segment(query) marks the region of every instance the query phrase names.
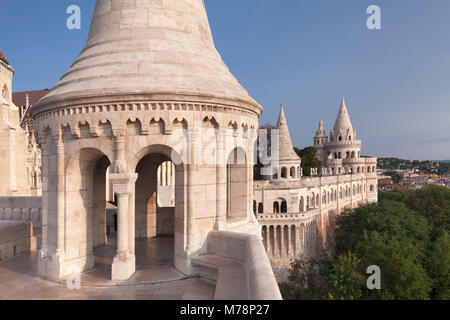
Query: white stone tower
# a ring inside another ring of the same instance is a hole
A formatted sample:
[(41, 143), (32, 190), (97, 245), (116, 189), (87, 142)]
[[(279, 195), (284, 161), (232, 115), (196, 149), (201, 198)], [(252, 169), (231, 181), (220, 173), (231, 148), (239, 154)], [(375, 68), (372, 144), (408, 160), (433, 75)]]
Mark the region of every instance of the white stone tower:
[[(279, 140), (278, 161), (278, 170), (276, 175), (271, 179), (293, 179), (297, 180), (301, 178), (301, 160), (295, 151), (293, 147), (286, 119), (285, 117), (283, 105), (281, 107), (276, 129), (278, 129)], [(272, 149), (272, 157), (277, 156)]]
[(326, 146), (328, 156), (327, 167), (331, 167), (331, 168), (335, 174), (353, 173), (354, 164), (352, 159), (360, 159), (361, 141), (356, 139), (356, 131), (352, 126), (345, 102), (345, 98), (342, 98), (341, 105), (333, 128), (330, 133), (330, 138)]
[(20, 127), (19, 118), (19, 111), (12, 101), (12, 81), (15, 71), (10, 65), (8, 61), (0, 51), (0, 89), (1, 93), (0, 98), (0, 166), (2, 174), (0, 174), (0, 196), (28, 196), (30, 191), (27, 181), (26, 170), (26, 146), (27, 137), (25, 131)]
[(328, 155), (326, 150), (325, 149), (325, 145), (328, 141), (328, 137), (324, 128), (323, 122), (322, 118), (319, 123), (319, 127), (314, 138), (314, 147), (316, 148), (317, 152), (317, 157), (322, 163), (326, 160)]
[[(109, 168), (109, 177), (118, 200), (118, 227), (117, 252), (112, 265), (112, 280), (123, 280), (132, 277), (136, 267), (135, 238), (153, 238), (159, 234), (158, 223), (161, 212), (157, 205), (157, 172), (161, 164), (171, 160), (175, 165), (175, 209), (164, 221), (171, 221), (174, 240), (174, 267), (184, 274), (192, 274), (191, 259), (205, 251), (207, 234), (214, 229), (258, 234), (261, 229), (252, 212), (251, 199), (253, 188), (252, 169), (253, 145), (248, 136), (255, 135), (262, 109), (248, 94), (229, 71), (215, 48), (203, 0), (143, 0), (137, 1), (97, 0), (87, 43), (74, 63), (44, 99), (32, 107), (42, 149), (43, 203), (43, 228), (42, 249), (39, 256), (39, 274), (53, 278), (59, 278), (95, 267), (93, 247), (106, 244), (105, 219), (106, 172)], [(199, 155), (213, 155), (213, 161), (199, 161)], [(213, 130), (213, 135), (202, 135), (201, 130)]]

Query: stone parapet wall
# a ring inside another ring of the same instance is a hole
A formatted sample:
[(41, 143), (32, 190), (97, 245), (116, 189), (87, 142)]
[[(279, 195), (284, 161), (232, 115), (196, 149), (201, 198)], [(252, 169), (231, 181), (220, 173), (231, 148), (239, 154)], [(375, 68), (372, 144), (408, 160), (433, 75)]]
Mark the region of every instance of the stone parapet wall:
[[(246, 299), (253, 300), (281, 300), (282, 298), (279, 288), (270, 263), (261, 240), (259, 236), (240, 233), (217, 231), (213, 231), (208, 234), (208, 254), (230, 259), (241, 262), (243, 266), (243, 271), (241, 285), (239, 289), (246, 292)], [(217, 282), (217, 287), (227, 284)], [(224, 264), (223, 268), (228, 267)]]
[(41, 212), (42, 202), (42, 197), (0, 197), (0, 221), (7, 220), (31, 222), (34, 228), (41, 228), (42, 224), (42, 216)]
[(37, 243), (36, 239), (33, 235), (33, 230), (31, 222), (18, 221), (0, 221), (0, 261), (19, 255), (24, 254), (31, 252), (35, 252), (37, 248)]

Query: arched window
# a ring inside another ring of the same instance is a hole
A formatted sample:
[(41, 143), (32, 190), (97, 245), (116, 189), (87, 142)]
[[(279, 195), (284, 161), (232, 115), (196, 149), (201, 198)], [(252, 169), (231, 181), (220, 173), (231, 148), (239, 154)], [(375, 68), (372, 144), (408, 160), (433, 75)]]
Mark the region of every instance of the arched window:
[(263, 203), (259, 203), (258, 206), (258, 213), (263, 213), (264, 211), (263, 207)]
[(339, 141), (342, 141), (342, 136), (340, 135), (339, 137)]
[(346, 158), (350, 158), (350, 153), (348, 150), (346, 153)]
[(280, 213), (280, 209), (279, 204), (276, 200), (273, 204), (273, 213)]
[(295, 179), (295, 167), (291, 167), (290, 170), (290, 177), (291, 179)]
[(373, 166), (372, 169), (372, 173), (375, 173), (375, 166)]
[(281, 170), (281, 178), (287, 179), (285, 178), (287, 178), (287, 170), (284, 166)]
[(309, 211), (310, 207), (310, 198), (308, 195), (307, 198), (306, 211)]
[(370, 185), (370, 192), (374, 192), (374, 185)]
[(256, 200), (254, 200), (253, 203), (253, 211), (256, 216), (257, 205)]
[(315, 208), (316, 204), (315, 203), (315, 194), (313, 191), (311, 198), (311, 207), (314, 208)]
[(342, 154), (340, 151), (338, 154), (338, 158), (341, 159), (342, 159)]
[(359, 175), (360, 171), (360, 167), (357, 167), (357, 172)]
[(338, 159), (338, 155), (336, 151), (334, 154), (334, 158), (337, 159)]
[(281, 203), (281, 213), (287, 213), (287, 203), (284, 199)]
[(299, 212), (304, 212), (304, 200), (303, 195), (301, 198), (300, 196), (299, 208)]
[(320, 202), (319, 194), (317, 194), (316, 196), (316, 200), (317, 208), (319, 205), (319, 200)]
[(367, 167), (367, 173), (370, 173), (370, 167)]
[(355, 153), (354, 150), (351, 154), (351, 158), (355, 158)]
[(327, 201), (326, 196), (326, 191), (323, 192), (322, 200), (322, 204), (326, 204)]

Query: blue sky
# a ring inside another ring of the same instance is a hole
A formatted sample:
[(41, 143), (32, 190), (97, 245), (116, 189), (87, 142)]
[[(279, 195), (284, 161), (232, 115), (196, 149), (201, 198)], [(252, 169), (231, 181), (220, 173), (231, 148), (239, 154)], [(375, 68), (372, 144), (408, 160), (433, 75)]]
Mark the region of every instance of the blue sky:
[[(363, 155), (392, 156), (414, 159), (450, 159), (450, 18), (450, 0), (222, 0), (205, 0), (216, 46), (232, 72), (249, 92), (265, 109), (260, 124), (276, 122), (280, 103), (284, 104), (293, 142), (298, 147), (310, 146), (319, 121), (323, 117), (327, 132), (333, 126), (338, 110), (341, 97), (345, 95), (352, 122), (359, 138), (363, 140)], [(94, 6), (94, 0), (3, 0), (0, 15), (0, 25), (3, 35), (0, 48), (16, 70), (13, 86), (15, 91), (51, 88), (75, 59), (85, 43)], [(82, 12), (82, 30), (75, 31), (66, 29), (66, 8), (73, 4), (80, 5)], [(382, 16), (382, 30), (370, 30), (366, 28), (367, 7), (373, 4), (380, 5)]]

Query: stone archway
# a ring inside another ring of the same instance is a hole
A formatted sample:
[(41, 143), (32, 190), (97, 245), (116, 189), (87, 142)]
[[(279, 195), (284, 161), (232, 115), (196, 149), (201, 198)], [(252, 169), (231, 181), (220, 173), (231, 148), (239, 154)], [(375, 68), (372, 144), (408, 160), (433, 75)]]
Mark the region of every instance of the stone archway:
[[(146, 251), (136, 247), (136, 258), (137, 264), (158, 263), (173, 266), (181, 272), (185, 271), (184, 262), (178, 267), (179, 262), (184, 261), (185, 241), (185, 209), (184, 192), (185, 188), (184, 173), (184, 167), (177, 154), (172, 148), (162, 145), (156, 145), (145, 148), (138, 153), (134, 167), (138, 177), (134, 187), (134, 199), (129, 199), (134, 202), (131, 214), (134, 218), (134, 234), (135, 241), (147, 243)], [(170, 179), (174, 195), (171, 204), (164, 204), (168, 200), (161, 196)], [(170, 173), (165, 170), (170, 167), (165, 164), (169, 164), (174, 170)]]
[[(106, 220), (106, 171), (110, 164), (110, 160), (104, 153), (97, 149), (91, 148), (86, 148), (77, 151), (72, 155), (68, 161), (66, 169), (65, 206), (66, 208), (64, 229), (71, 232), (65, 232), (66, 235), (64, 239), (65, 257), (66, 262), (74, 261), (74, 266), (79, 266), (82, 272), (88, 270), (95, 266), (95, 260), (93, 251), (95, 247), (102, 246), (107, 244)], [(51, 243), (58, 243), (58, 239), (53, 240), (49, 239)], [(66, 270), (68, 275), (76, 270)]]

